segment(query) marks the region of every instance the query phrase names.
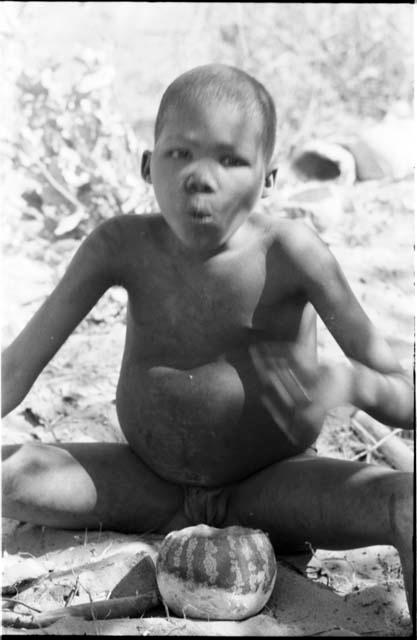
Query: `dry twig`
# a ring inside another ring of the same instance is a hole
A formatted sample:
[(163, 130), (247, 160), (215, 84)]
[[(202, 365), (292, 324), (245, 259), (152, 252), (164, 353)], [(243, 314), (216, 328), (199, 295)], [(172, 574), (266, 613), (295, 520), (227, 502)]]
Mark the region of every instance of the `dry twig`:
[(368, 455), (373, 452), (377, 450), (380, 446), (392, 437), (397, 434), (401, 432), (401, 429), (395, 429), (380, 440), (374, 444), (370, 446), (366, 444), (366, 448), (354, 456), (351, 460), (352, 461), (358, 460), (361, 457), (366, 453)]
[(11, 603), (13, 604), (22, 606), (27, 608), (37, 613), (41, 613), (41, 610), (29, 605), (22, 601), (14, 598), (4, 597), (3, 595), (2, 600), (4, 602)]

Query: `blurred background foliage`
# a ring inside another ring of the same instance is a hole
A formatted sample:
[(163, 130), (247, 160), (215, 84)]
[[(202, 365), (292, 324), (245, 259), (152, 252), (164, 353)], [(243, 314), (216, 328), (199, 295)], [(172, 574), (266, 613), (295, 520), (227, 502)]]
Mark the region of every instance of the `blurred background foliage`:
[(222, 62), (237, 65), (258, 77), (270, 89), (278, 108), (278, 154), (284, 164), (294, 148), (306, 139), (350, 132), (367, 122), (377, 122), (393, 110), (406, 115), (412, 114), (413, 81), (413, 6), (405, 4), (249, 3), (175, 3), (3, 2), (0, 34), (3, 57), (3, 92), (8, 108), (1, 127), (0, 143), (5, 160), (2, 171), (9, 218), (32, 220), (32, 228), (45, 238), (81, 237), (104, 218), (121, 213), (149, 211), (155, 206), (151, 189), (141, 181), (139, 170), (142, 150), (152, 144), (152, 126), (160, 97), (167, 84), (180, 73), (193, 66), (210, 62)]

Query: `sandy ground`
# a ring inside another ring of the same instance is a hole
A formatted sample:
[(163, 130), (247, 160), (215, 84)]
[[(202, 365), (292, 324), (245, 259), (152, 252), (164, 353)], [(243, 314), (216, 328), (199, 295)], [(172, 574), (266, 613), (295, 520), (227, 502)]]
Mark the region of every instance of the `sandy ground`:
[[(374, 636), (407, 636), (411, 630), (403, 591), (400, 584), (397, 559), (391, 547), (372, 547), (343, 553), (318, 552), (306, 565), (308, 557), (278, 557), (277, 579), (273, 593), (265, 609), (259, 614), (245, 621), (197, 621), (170, 616), (160, 605), (139, 619), (96, 620), (89, 622), (77, 619), (62, 619), (42, 630), (7, 629), (8, 633), (20, 634), (33, 633), (82, 635), (86, 633), (105, 635), (270, 635), (281, 636), (314, 635), (326, 632), (332, 636), (341, 629), (356, 634)], [(19, 601), (45, 611), (62, 607), (70, 594), (76, 594), (71, 601), (72, 605), (104, 597), (105, 590), (113, 588), (120, 578), (120, 560), (112, 567), (111, 559), (122, 554), (146, 553), (155, 558), (162, 537), (123, 535), (110, 532), (81, 532), (59, 531), (5, 521), (4, 526), (3, 588), (12, 586), (16, 580), (33, 579), (34, 583), (26, 582), (26, 588), (17, 586)], [(105, 575), (97, 566), (106, 559)], [(380, 571), (385, 562), (385, 575)], [(21, 613), (28, 610), (20, 606)], [(324, 576), (327, 584), (322, 582)]]

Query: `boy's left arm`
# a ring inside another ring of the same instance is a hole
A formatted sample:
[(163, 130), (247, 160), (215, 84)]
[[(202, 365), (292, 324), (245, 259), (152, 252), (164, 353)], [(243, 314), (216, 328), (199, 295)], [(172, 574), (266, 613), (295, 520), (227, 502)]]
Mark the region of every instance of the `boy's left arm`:
[[(376, 419), (393, 427), (412, 429), (414, 424), (414, 400), (413, 381), (407, 376), (387, 342), (378, 332), (364, 311), (349, 285), (335, 257), (317, 235), (313, 234), (305, 239), (307, 245), (301, 253), (297, 252), (294, 257), (306, 294), (331, 333), (350, 361), (351, 365), (346, 364), (349, 374), (347, 378), (347, 401), (368, 413)], [(311, 233), (308, 229), (307, 236)]]
[(314, 231), (302, 223), (292, 222), (278, 232), (272, 249), (280, 260), (285, 256), (288, 268), (287, 273), (296, 291), (313, 305), (349, 360), (345, 363), (319, 367), (309, 364), (298, 344), (264, 343), (251, 348), (253, 362), (263, 385), (264, 390), (262, 400), (278, 425), (294, 424), (294, 415), (298, 424), (307, 424), (319, 433), (326, 413), (333, 408), (350, 403), (391, 427), (410, 429), (414, 428), (414, 390), (412, 377), (406, 374), (387, 342), (377, 331), (352, 291), (335, 257)]

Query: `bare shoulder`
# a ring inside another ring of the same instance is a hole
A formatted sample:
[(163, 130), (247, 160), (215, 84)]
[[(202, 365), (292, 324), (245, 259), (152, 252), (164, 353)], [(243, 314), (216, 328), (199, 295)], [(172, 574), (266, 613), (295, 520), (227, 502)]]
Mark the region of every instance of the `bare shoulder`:
[(164, 223), (161, 214), (144, 214), (136, 215), (127, 214), (113, 217), (99, 224), (87, 237), (80, 250), (86, 264), (95, 265), (96, 270), (100, 270), (110, 284), (126, 284), (133, 269), (141, 268), (143, 262), (150, 243), (149, 239), (155, 235), (155, 228)]
[(160, 214), (128, 214), (124, 215), (118, 215), (103, 222), (94, 229), (87, 238), (86, 244), (90, 251), (98, 256), (106, 256), (106, 261), (114, 261), (118, 264), (125, 262), (129, 262), (133, 255), (138, 258), (141, 254), (150, 244), (150, 239), (156, 235), (158, 229), (165, 224), (163, 218)]
[(276, 246), (289, 254), (296, 254), (309, 248), (314, 248), (319, 246), (324, 248), (326, 246), (315, 231), (307, 224), (300, 220), (294, 220), (276, 217), (276, 219), (272, 218), (270, 228), (271, 239)]
[(270, 243), (270, 249), (276, 257), (287, 262), (302, 278), (308, 281), (328, 279), (338, 268), (338, 263), (328, 246), (310, 226), (301, 221), (278, 218), (271, 222), (269, 233)]
[(265, 213), (257, 212), (251, 216), (250, 221), (253, 227), (269, 241), (271, 245), (275, 245), (283, 250), (296, 251), (321, 242), (320, 238), (312, 228), (301, 220), (294, 220)]
[(152, 228), (159, 225), (163, 219), (160, 214), (128, 214), (116, 216), (105, 221), (98, 225), (95, 230), (91, 233), (91, 237), (95, 238), (109, 249), (118, 249), (123, 245), (125, 249), (133, 243), (136, 247), (138, 242), (141, 243), (152, 232)]

